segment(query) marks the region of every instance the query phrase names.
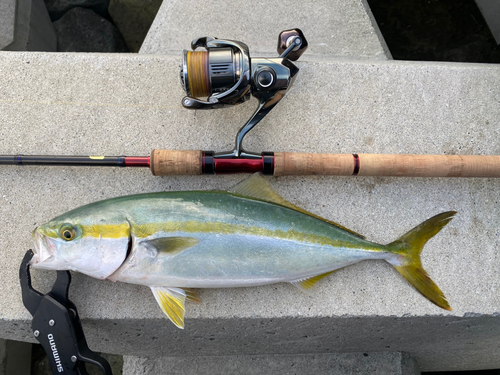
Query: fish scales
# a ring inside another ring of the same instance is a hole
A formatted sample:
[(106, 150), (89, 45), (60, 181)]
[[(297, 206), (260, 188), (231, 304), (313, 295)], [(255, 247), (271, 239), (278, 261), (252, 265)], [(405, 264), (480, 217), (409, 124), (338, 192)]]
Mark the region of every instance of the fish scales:
[[(108, 278), (115, 281), (123, 281), (152, 286), (175, 285), (179, 287), (228, 287), (261, 285), (294, 280), (338, 269), (362, 260), (396, 258), (394, 254), (385, 252), (382, 246), (362, 239), (323, 221), (275, 204), (221, 192), (193, 191), (195, 192), (159, 193), (111, 200), (105, 203), (106, 208), (96, 204), (93, 208), (97, 214), (104, 209), (121, 213), (116, 219), (122, 223), (125, 217), (130, 223), (134, 241), (132, 252), (135, 256), (124, 263), (120, 269)], [(198, 244), (175, 256), (166, 256), (158, 258), (156, 253), (141, 244), (146, 240), (165, 236), (176, 237), (192, 237), (199, 240)], [(138, 206), (137, 199), (142, 200)]]

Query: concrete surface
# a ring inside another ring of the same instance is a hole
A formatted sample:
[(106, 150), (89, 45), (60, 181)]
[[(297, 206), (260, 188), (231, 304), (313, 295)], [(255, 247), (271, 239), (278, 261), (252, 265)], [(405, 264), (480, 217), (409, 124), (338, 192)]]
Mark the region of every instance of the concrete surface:
[(124, 357), (123, 375), (138, 375), (142, 374), (157, 375), (162, 375), (166, 373), (174, 375), (219, 374), (264, 375), (280, 375), (291, 374), (298, 375), (321, 374), (349, 375), (354, 374), (414, 375), (421, 375), (413, 359), (405, 353), (395, 352), (388, 352), (384, 353), (358, 353), (299, 355), (209, 356), (144, 358), (136, 357)]
[(24, 342), (0, 339), (0, 375), (27, 375), (31, 373), (31, 344)]
[(494, 37), (497, 44), (500, 44), (500, 3), (496, 0), (475, 0), (483, 16), (486, 21), (491, 32)]
[(311, 2), (289, 0), (255, 1), (240, 0), (236, 1), (225, 0), (216, 2), (172, 0), (163, 2), (141, 48), (140, 53), (156, 54), (165, 53), (178, 53), (184, 49), (190, 49), (191, 41), (195, 38), (208, 35), (224, 39), (238, 40), (253, 46), (250, 50), (251, 56), (275, 56), (279, 32), (283, 30), (300, 27), (310, 44), (305, 54), (311, 56), (386, 60), (390, 57), (390, 53), (367, 4), (366, 0), (345, 1), (341, 0), (324, 0)]
[[(423, 265), (448, 298), (453, 312), (438, 309), (413, 289), (388, 263), (372, 261), (350, 266), (322, 280), (308, 296), (286, 284), (255, 288), (201, 290), (202, 304), (187, 306), (185, 331), (177, 330), (162, 314), (148, 288), (97, 280), (75, 273), (69, 295), (78, 306), (92, 350), (138, 356), (172, 356), (404, 351), (414, 356), (423, 371), (457, 369), (500, 368), (500, 283), (498, 198), (500, 191), (500, 179), (439, 179), (288, 177), (271, 179), (272, 184), (286, 199), (315, 213), (338, 222), (376, 242), (389, 243), (430, 216), (449, 210), (459, 211), (456, 218), (425, 246)], [(288, 96), (248, 135), (244, 145), (247, 150), (354, 153), (500, 154), (500, 65), (357, 61), (333, 60), (327, 63), (306, 59), (298, 65), (302, 68)], [(146, 55), (10, 53), (0, 53), (0, 141), (2, 154), (148, 155), (153, 148), (221, 150), (231, 149), (235, 133), (257, 106), (255, 100), (227, 110), (190, 112), (181, 107), (182, 90), (178, 82), (179, 58)], [(227, 189), (244, 177), (240, 176), (204, 176), (157, 178), (144, 169), (32, 167), (0, 167), (0, 247), (4, 259), (0, 264), (0, 337), (21, 340), (33, 340), (29, 327), (30, 316), (22, 305), (18, 281), (18, 268), (25, 251), (32, 246), (31, 232), (35, 226), (66, 211), (89, 202), (127, 194), (168, 190)], [(34, 286), (46, 293), (54, 279), (53, 272), (33, 272)]]
[(43, 0), (2, 0), (3, 5), (0, 5), (0, 32), (2, 35), (0, 38), (0, 50), (19, 51), (42, 51), (55, 52), (57, 48), (57, 42), (55, 33), (49, 16)]

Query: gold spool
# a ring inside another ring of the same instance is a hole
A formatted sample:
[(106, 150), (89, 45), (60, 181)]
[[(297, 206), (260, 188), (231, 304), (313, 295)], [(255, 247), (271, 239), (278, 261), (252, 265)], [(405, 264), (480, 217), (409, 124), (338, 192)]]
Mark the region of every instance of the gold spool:
[(187, 51), (186, 57), (188, 80), (189, 84), (190, 96), (197, 98), (209, 97), (211, 95), (209, 73), (209, 53), (206, 51)]

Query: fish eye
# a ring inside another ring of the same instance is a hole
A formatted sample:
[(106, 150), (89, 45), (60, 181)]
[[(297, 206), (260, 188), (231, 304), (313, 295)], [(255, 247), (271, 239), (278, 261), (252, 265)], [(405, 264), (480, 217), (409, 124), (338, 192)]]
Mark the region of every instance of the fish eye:
[(76, 236), (76, 230), (71, 226), (66, 225), (61, 228), (60, 233), (61, 238), (67, 241), (69, 241), (73, 240)]

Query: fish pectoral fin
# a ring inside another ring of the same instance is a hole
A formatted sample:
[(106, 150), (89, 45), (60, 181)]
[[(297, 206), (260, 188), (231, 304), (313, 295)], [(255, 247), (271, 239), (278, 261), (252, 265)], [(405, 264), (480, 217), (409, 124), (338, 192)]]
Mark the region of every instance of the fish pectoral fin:
[(187, 298), (186, 293), (183, 289), (179, 288), (157, 287), (150, 287), (157, 302), (162, 310), (169, 318), (178, 328), (184, 329), (184, 322), (185, 308), (184, 306), (186, 298)]
[(191, 237), (162, 237), (153, 239), (141, 241), (144, 245), (152, 247), (156, 250), (158, 254), (167, 254), (173, 256), (178, 254), (198, 244), (199, 240), (195, 238)]
[(289, 282), (293, 285), (299, 289), (303, 291), (307, 292), (320, 280), (336, 271), (335, 269), (334, 271), (330, 271), (325, 273), (314, 276), (293, 281)]
[(236, 185), (227, 192), (253, 198), (280, 205), (294, 210), (328, 223), (348, 232), (363, 239), (366, 237), (345, 227), (335, 222), (326, 219), (292, 204), (280, 196), (263, 176), (261, 173), (256, 173)]

